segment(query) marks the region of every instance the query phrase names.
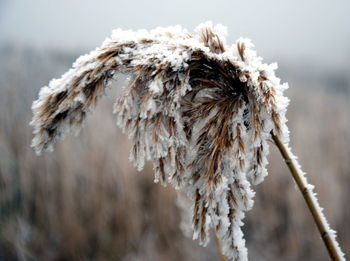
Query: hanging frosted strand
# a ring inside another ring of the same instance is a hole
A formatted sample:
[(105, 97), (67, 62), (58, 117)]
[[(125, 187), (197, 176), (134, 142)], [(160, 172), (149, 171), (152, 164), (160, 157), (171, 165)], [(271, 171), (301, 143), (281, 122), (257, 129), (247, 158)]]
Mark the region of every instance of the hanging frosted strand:
[[(288, 87), (275, 76), (276, 64), (266, 64), (257, 56), (250, 39), (240, 38), (231, 47), (226, 44), (226, 27), (208, 22), (198, 26), (193, 35), (179, 26), (135, 31), (114, 30), (111, 36), (104, 41), (101, 47), (77, 59), (70, 70), (41, 89), (38, 100), (33, 103), (32, 109), (34, 114), (31, 124), (34, 128), (32, 146), (38, 154), (46, 150), (52, 150), (54, 143), (66, 133), (79, 131), (88, 113), (93, 110), (98, 99), (105, 93), (105, 89), (118, 73), (127, 74), (130, 79), (121, 96), (117, 98), (114, 108), (118, 126), (126, 133), (132, 142), (130, 159), (138, 170), (142, 170), (146, 161), (153, 162), (155, 181), (165, 185), (170, 182), (190, 204), (186, 211), (193, 237), (202, 245), (208, 245), (210, 230), (214, 230), (222, 249), (222, 253), (230, 260), (249, 260), (242, 228), (245, 213), (253, 207), (254, 192), (251, 186), (261, 183), (267, 174), (268, 141), (272, 135), (288, 147), (289, 137), (285, 114), (289, 100), (282, 94)], [(339, 260), (344, 260), (344, 256), (335, 240), (335, 235), (327, 226), (339, 255)]]

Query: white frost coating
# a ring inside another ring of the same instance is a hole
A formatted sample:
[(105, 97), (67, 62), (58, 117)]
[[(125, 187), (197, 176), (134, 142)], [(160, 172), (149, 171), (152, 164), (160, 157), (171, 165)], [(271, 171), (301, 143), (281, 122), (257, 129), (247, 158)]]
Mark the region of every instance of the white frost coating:
[(185, 210), (190, 211), (192, 236), (205, 246), (209, 241), (209, 233), (212, 228), (222, 243), (222, 252), (232, 260), (247, 260), (247, 251), (241, 227), (245, 212), (252, 208), (255, 194), (251, 186), (262, 182), (267, 174), (268, 141), (271, 131), (287, 144), (289, 136), (285, 115), (289, 100), (282, 95), (289, 85), (282, 84), (275, 74), (277, 64), (266, 64), (257, 56), (250, 39), (240, 38), (231, 47), (226, 44), (227, 27), (209, 22), (197, 26), (195, 36), (179, 26), (151, 30), (127, 31), (119, 29), (113, 31), (112, 36), (104, 41), (101, 47), (77, 59), (72, 68), (59, 79), (52, 80), (47, 87), (41, 89), (38, 100), (34, 102), (32, 108), (34, 116), (31, 124), (34, 128), (32, 145), (39, 154), (43, 150), (50, 150), (54, 142), (68, 132), (73, 132), (83, 124), (86, 113), (90, 111), (110, 81), (119, 73), (127, 74), (130, 78), (128, 87), (124, 88), (122, 96), (117, 99), (114, 110), (117, 120), (117, 125), (126, 133), (133, 143), (129, 158), (138, 170), (142, 170), (147, 159), (152, 161), (155, 174), (154, 180), (164, 185), (169, 182), (190, 201)]
[(345, 255), (342, 251), (336, 239), (336, 231), (330, 228), (329, 224), (323, 212), (323, 208), (320, 205), (316, 196), (316, 194), (314, 191), (314, 185), (308, 183), (305, 172), (303, 172), (299, 163), (296, 156), (292, 153), (291, 148), (287, 145), (289, 144), (285, 143), (285, 147), (292, 161), (294, 166), (296, 166), (297, 170), (301, 175), (302, 182), (308, 191), (306, 192), (308, 192), (313, 203), (316, 207), (321, 219), (323, 224), (325, 224), (325, 230), (327, 231), (328, 235), (334, 243), (335, 245), (335, 249), (341, 261), (345, 261)]
[(163, 85), (164, 85), (161, 79), (156, 79), (150, 83), (149, 88), (153, 93), (158, 94), (162, 94), (163, 90)]

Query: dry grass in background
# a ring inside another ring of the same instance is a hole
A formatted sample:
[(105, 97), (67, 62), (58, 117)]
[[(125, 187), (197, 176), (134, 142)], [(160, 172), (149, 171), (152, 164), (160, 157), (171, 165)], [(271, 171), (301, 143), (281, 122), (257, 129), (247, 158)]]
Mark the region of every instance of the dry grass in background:
[[(53, 152), (37, 158), (30, 147), (31, 129), (28, 125), (31, 117), (30, 105), (40, 87), (66, 70), (75, 57), (71, 55), (33, 53), (26, 50), (19, 52), (9, 49), (1, 52), (1, 57), (8, 61), (0, 63), (0, 260), (214, 260), (218, 258), (214, 241), (207, 248), (203, 248), (183, 236), (179, 228), (180, 214), (175, 204), (175, 193), (170, 187), (165, 189), (159, 185), (153, 184), (153, 170), (149, 167), (141, 173), (137, 173), (128, 161), (129, 143), (116, 127), (111, 110), (113, 101), (104, 98), (78, 138), (68, 137)], [(350, 233), (350, 211), (347, 205), (350, 181), (350, 137), (348, 116), (350, 109), (346, 96), (308, 88), (296, 88), (291, 82), (291, 90), (287, 94), (292, 99), (288, 115), (293, 150), (299, 157), (304, 170), (309, 173), (310, 182), (316, 185), (316, 192), (320, 193), (320, 201), (333, 228), (338, 231), (339, 242), (349, 257)], [(269, 170), (270, 175), (262, 185), (256, 187), (257, 193), (254, 209), (247, 215), (245, 230), (250, 260), (323, 260), (327, 255), (315, 226), (301, 196), (296, 192), (288, 172), (275, 148), (271, 146)]]

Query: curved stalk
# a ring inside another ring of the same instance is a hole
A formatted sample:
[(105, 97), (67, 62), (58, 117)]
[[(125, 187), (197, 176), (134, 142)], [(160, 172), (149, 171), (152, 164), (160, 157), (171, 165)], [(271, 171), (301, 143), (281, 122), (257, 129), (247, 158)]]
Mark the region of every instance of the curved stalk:
[(271, 136), (282, 155), (299, 189), (302, 194), (311, 213), (321, 235), (321, 237), (326, 247), (331, 259), (335, 261), (345, 260), (344, 255), (338, 243), (335, 238), (335, 231), (331, 230), (324, 215), (315, 195), (313, 191), (313, 186), (308, 183), (303, 171), (301, 169), (295, 157), (288, 146), (282, 143), (280, 139), (271, 132)]

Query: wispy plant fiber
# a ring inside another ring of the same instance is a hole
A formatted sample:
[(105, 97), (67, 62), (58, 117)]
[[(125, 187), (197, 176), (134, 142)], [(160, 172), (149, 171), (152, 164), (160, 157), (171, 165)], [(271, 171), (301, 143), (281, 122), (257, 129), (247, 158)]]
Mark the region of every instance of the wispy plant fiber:
[(33, 116), (34, 137), (32, 145), (38, 153), (52, 148), (55, 141), (66, 133), (80, 128), (88, 112), (91, 111), (109, 83), (117, 73), (122, 73), (130, 76), (129, 84), (117, 100), (114, 109), (118, 124), (133, 142), (130, 158), (138, 170), (142, 170), (146, 160), (152, 161), (155, 173), (155, 181), (165, 185), (168, 182), (188, 196), (192, 203), (191, 210), (193, 237), (205, 246), (209, 239), (209, 230), (213, 228), (217, 236), (222, 242), (223, 253), (232, 260), (247, 260), (247, 251), (241, 228), (245, 212), (252, 208), (254, 193), (250, 185), (262, 182), (267, 173), (266, 169), (268, 149), (267, 140), (271, 138), (270, 132), (288, 144), (288, 132), (285, 115), (288, 99), (283, 96), (283, 91), (288, 88), (275, 75), (276, 64), (266, 65), (252, 48), (251, 40), (240, 38), (231, 47), (226, 44), (226, 31), (224, 26), (207, 23), (199, 26), (196, 30), (196, 34), (191, 34), (180, 27), (159, 28), (149, 31), (141, 30), (136, 32), (130, 31), (115, 30), (110, 38), (106, 39), (102, 46), (89, 54), (81, 57), (73, 64), (73, 68), (58, 79), (52, 80), (48, 86), (42, 88), (38, 100), (33, 103)]

